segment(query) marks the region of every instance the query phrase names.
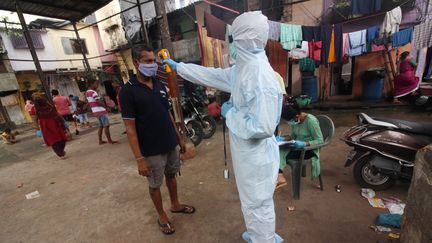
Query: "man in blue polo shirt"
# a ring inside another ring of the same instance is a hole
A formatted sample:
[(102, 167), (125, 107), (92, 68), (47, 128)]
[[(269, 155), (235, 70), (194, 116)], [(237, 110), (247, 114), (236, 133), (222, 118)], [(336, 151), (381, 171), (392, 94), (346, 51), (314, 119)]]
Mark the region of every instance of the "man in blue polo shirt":
[(137, 162), (139, 174), (148, 178), (150, 196), (159, 215), (158, 223), (161, 229), (164, 234), (173, 234), (175, 230), (164, 211), (160, 189), (165, 174), (166, 184), (168, 188), (171, 201), (171, 213), (180, 213), (191, 214), (195, 212), (195, 207), (181, 204), (180, 205), (177, 194), (177, 185), (175, 176), (180, 171), (180, 165), (179, 152), (177, 146), (179, 144), (183, 152), (185, 148), (185, 145), (179, 134), (170, 111), (169, 96), (165, 86), (159, 81), (155, 79), (158, 67), (153, 50), (142, 45), (132, 47), (132, 56), (134, 65), (137, 70), (137, 75), (131, 78), (129, 82), (125, 84), (120, 93), (120, 99), (122, 115), (126, 129), (130, 146)]

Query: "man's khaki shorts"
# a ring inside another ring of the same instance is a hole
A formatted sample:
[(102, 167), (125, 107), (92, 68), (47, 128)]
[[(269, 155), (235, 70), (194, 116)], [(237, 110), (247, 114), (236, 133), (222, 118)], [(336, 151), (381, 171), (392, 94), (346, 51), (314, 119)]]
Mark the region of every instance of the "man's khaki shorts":
[(152, 173), (151, 176), (147, 177), (149, 182), (149, 188), (158, 188), (162, 185), (163, 181), (164, 175), (173, 176), (179, 172), (181, 166), (178, 147), (167, 153), (158, 155), (145, 157), (145, 158), (150, 164)]

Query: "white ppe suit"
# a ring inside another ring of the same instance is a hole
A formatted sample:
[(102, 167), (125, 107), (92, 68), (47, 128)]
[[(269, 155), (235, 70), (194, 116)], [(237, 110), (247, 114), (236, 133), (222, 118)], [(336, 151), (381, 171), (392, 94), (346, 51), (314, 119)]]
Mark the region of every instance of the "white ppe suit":
[(225, 69), (208, 68), (193, 64), (178, 63), (176, 72), (185, 79), (198, 84), (215, 88), (222, 91), (231, 93), (233, 106), (226, 114), (226, 120), (230, 133), (230, 144), (234, 171), (241, 202), (242, 210), (247, 229), (253, 243), (275, 243), (275, 217), (273, 197), (279, 165), (279, 150), (274, 134), (280, 118), (282, 106), (282, 90), (274, 71), (270, 65), (264, 50), (268, 37), (269, 26), (266, 17), (257, 11), (244, 13), (235, 19), (232, 26), (232, 35), (237, 52), (236, 65)]

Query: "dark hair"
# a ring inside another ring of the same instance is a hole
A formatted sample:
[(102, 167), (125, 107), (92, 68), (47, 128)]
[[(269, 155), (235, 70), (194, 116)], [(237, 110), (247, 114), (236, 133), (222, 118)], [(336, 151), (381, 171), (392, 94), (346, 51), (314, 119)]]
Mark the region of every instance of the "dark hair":
[(9, 133), (11, 133), (11, 128), (7, 127), (8, 128), (5, 128), (4, 132)]
[(153, 52), (154, 50), (146, 45), (142, 45), (142, 44), (140, 45), (136, 45), (132, 46), (131, 50), (132, 54), (132, 59), (134, 60), (138, 60), (142, 57), (141, 56), (142, 51)]
[(406, 51), (404, 52), (400, 55), (400, 59), (403, 60), (407, 58), (409, 56), (410, 52)]
[(289, 121), (294, 119), (295, 117), (301, 113), (301, 111), (300, 107), (296, 104), (287, 104), (289, 105), (284, 105), (282, 109), (282, 114), (281, 116), (284, 120)]
[(51, 89), (51, 94), (54, 96), (59, 95), (59, 91), (55, 89), (53, 89), (52, 91)]
[(71, 94), (67, 97), (72, 98), (75, 96)]

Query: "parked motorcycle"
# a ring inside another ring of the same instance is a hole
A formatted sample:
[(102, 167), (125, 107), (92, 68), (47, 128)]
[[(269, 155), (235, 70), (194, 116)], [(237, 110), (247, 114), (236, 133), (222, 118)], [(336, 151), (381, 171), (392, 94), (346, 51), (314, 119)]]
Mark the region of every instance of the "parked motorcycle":
[(217, 126), (216, 122), (214, 118), (208, 115), (202, 113), (198, 110), (199, 108), (205, 106), (204, 102), (199, 99), (193, 92), (191, 97), (183, 97), (182, 107), (183, 109), (183, 113), (185, 118), (187, 117), (195, 120), (199, 122), (199, 123), (202, 127), (203, 133), (203, 139), (207, 139), (213, 136), (216, 130), (216, 126)]
[(184, 126), (186, 133), (187, 136), (195, 146), (197, 146), (202, 142), (204, 134), (203, 130), (200, 123), (196, 120), (192, 118), (185, 118), (184, 121)]
[(344, 133), (342, 140), (348, 145), (353, 148), (345, 164), (345, 168), (354, 164), (353, 173), (355, 179), (361, 187), (377, 190), (384, 190), (394, 185), (395, 180), (400, 179), (410, 180), (412, 177), (415, 158), (418, 149), (432, 143), (432, 123), (425, 123), (383, 118), (373, 118), (361, 112), (358, 116), (358, 125), (353, 127)]

